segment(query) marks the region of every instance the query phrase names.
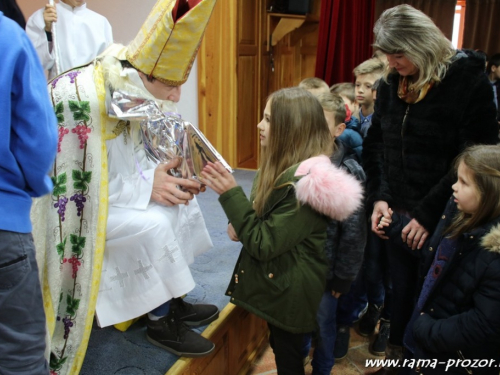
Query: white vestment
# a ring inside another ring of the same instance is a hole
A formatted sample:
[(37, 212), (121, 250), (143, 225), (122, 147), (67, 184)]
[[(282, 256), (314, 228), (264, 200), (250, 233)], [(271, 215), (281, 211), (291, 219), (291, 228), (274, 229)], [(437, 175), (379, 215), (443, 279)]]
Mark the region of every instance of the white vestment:
[[(55, 24), (56, 36), (56, 50), (58, 54), (60, 73), (81, 65), (88, 63), (105, 50), (113, 41), (111, 25), (105, 17), (91, 10), (87, 9), (86, 4), (74, 8), (62, 2), (56, 3), (57, 20)], [(43, 17), (44, 9), (40, 9), (29, 18), (26, 27), (26, 31), (38, 54), (44, 69), (49, 71), (49, 79), (55, 77), (56, 73), (54, 47), (48, 42), (45, 30), (45, 23)]]
[[(106, 141), (108, 156), (109, 184), (109, 201), (106, 241), (100, 286), (96, 309), (98, 320), (101, 327), (123, 322), (145, 314), (172, 298), (181, 296), (192, 290), (195, 284), (188, 266), (194, 260), (194, 256), (206, 251), (213, 246), (205, 225), (204, 220), (196, 199), (191, 200), (188, 205), (169, 207), (162, 206), (150, 201), (156, 164), (146, 158), (143, 145), (133, 141), (131, 136), (125, 131), (114, 139)], [(138, 126), (136, 121), (131, 127)]]

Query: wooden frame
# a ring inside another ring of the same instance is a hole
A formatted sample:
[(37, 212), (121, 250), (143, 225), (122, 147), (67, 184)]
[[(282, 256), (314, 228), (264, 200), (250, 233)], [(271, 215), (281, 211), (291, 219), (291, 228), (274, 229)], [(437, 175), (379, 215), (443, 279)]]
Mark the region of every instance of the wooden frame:
[(218, 320), (209, 325), (202, 335), (215, 343), (216, 347), (211, 355), (201, 358), (180, 358), (165, 375), (224, 375), (247, 374), (249, 368), (256, 357), (268, 344), (268, 328), (266, 322), (243, 309), (232, 304), (228, 304), (222, 311)]

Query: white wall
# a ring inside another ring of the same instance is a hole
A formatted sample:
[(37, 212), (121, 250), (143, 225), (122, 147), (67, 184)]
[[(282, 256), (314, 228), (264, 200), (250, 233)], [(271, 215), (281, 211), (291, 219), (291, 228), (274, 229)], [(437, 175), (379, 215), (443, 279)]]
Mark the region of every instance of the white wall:
[[(128, 44), (135, 36), (152, 8), (157, 0), (87, 0), (87, 7), (92, 10), (106, 17), (112, 26), (114, 39), (116, 43)], [(181, 99), (178, 105), (178, 110), (184, 119), (189, 121), (198, 127), (198, 105), (197, 64), (195, 60), (188, 81), (183, 85)], [(17, 0), (18, 4), (27, 20), (33, 12), (44, 7), (48, 0)]]

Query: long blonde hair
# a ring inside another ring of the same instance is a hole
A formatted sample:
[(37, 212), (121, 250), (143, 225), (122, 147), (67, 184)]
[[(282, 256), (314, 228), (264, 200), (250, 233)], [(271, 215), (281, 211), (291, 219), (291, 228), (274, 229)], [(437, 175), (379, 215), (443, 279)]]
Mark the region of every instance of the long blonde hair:
[[(402, 4), (386, 10), (376, 22), (374, 28), (375, 40), (373, 47), (387, 54), (402, 54), (416, 66), (418, 72), (411, 87), (418, 90), (431, 81), (438, 83), (445, 77), (448, 68), (456, 52), (451, 43), (429, 17), (420, 11), (407, 4)], [(386, 82), (389, 74), (398, 72), (394, 69), (387, 68), (384, 78)]]
[(294, 87), (282, 89), (273, 93), (268, 99), (271, 104), (268, 144), (261, 149), (260, 165), (258, 178), (254, 192), (254, 208), (258, 216), (263, 216), (266, 203), (278, 177), (288, 168), (308, 158), (322, 154), (329, 155), (332, 150), (332, 142), (330, 132), (320, 103), (312, 94), (301, 88)]
[(478, 209), (472, 214), (467, 214), (462, 211), (459, 212), (450, 226), (445, 232), (451, 238), (456, 238), (462, 234), (489, 222), (500, 215), (500, 145), (477, 145), (468, 148), (455, 159), (455, 170), (463, 162), (470, 172), (470, 176), (478, 191), (480, 196)]

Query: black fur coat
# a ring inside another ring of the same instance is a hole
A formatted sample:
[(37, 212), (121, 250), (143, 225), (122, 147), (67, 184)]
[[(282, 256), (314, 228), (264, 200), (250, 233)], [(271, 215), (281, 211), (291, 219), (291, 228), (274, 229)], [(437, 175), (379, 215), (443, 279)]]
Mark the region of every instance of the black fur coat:
[(405, 210), (431, 233), (434, 229), (451, 193), (455, 177), (451, 167), (456, 156), (467, 146), (476, 143), (493, 144), (498, 142), (498, 125), (496, 119), (493, 91), (484, 72), (484, 60), (472, 51), (458, 51), (454, 61), (450, 66), (444, 79), (437, 85), (431, 88), (423, 100), (414, 104), (408, 104), (399, 98), (397, 94), (399, 74), (390, 75), (387, 83), (382, 81), (379, 87), (371, 126), (363, 144), (363, 164), (367, 177), (367, 190), (368, 208), (377, 200), (386, 201), (392, 209), (397, 208)]

